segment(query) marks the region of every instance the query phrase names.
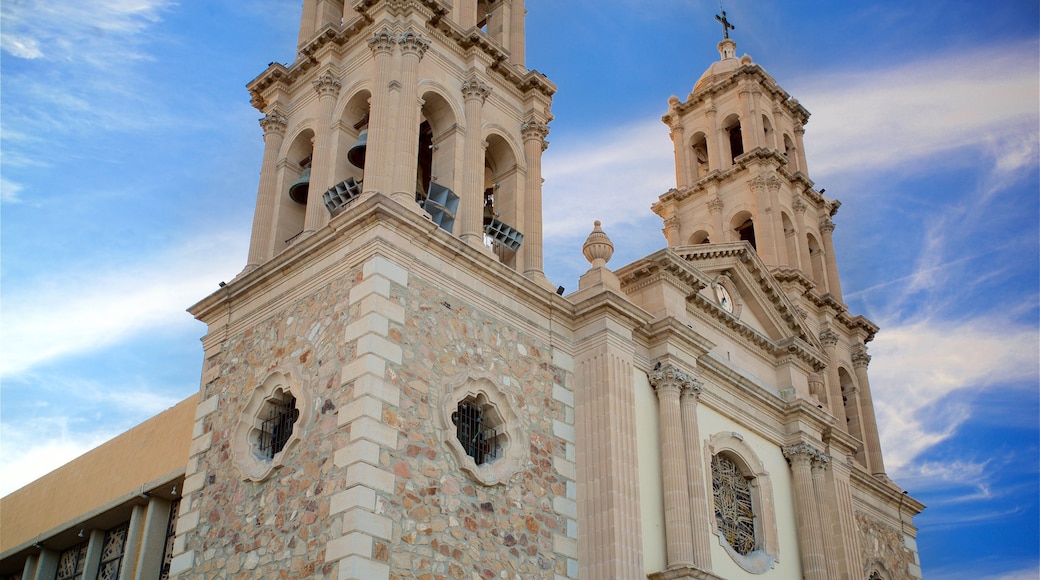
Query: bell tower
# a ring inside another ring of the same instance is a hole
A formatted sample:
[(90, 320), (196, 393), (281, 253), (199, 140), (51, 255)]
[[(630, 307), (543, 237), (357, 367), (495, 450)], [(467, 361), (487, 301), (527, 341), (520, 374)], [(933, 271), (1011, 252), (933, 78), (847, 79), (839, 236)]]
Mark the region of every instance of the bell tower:
[(265, 148), (247, 268), (252, 270), (318, 230), (355, 200), (380, 192), (399, 202), (407, 210), (422, 214), (472, 246), (485, 246), (502, 262), (548, 287), (542, 271), (541, 198), (541, 163), (555, 86), (539, 73), (524, 68), (524, 0), (388, 1), (304, 0), (296, 61), (288, 67), (275, 63), (248, 85), (254, 106), (264, 114)]
[(664, 233), (669, 246), (747, 240), (770, 268), (806, 278), (818, 292), (841, 302), (841, 288), (831, 234), (835, 226), (831, 220), (841, 203), (824, 198), (809, 177), (803, 142), (804, 128), (810, 113), (747, 55), (737, 58), (735, 41), (729, 37), (730, 24), (722, 16), (725, 37), (718, 45), (720, 59), (706, 70), (685, 100), (672, 96), (662, 122), (670, 127), (675, 151), (676, 187), (660, 197), (653, 209), (664, 221)]

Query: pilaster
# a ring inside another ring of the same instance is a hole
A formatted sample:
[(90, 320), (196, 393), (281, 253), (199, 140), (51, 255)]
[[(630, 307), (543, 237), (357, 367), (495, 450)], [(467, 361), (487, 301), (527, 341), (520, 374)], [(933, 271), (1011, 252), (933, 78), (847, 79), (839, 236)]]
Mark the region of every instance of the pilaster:
[(331, 70), (327, 70), (311, 83), (319, 96), (320, 111), (316, 129), (314, 145), (314, 157), (307, 200), (304, 232), (313, 232), (324, 226), (329, 221), (329, 214), (322, 200), (322, 193), (331, 187), (335, 169), (332, 144), (333, 138), (332, 119), (337, 98), (341, 88), (341, 82)]
[(827, 580), (828, 574), (819, 509), (811, 471), (812, 461), (822, 456), (821, 452), (803, 442), (783, 449), (783, 454), (790, 464), (792, 471), (799, 545), (802, 558), (803, 573), (806, 580)]
[[(543, 269), (542, 190), (542, 155), (549, 145), (546, 139), (550, 130), (547, 124), (534, 117), (530, 117), (520, 126), (524, 147), (524, 153), (527, 169), (524, 179), (524, 223), (525, 233), (524, 242), (520, 249), (524, 275), (531, 279), (548, 282), (545, 278)], [(514, 1), (522, 4), (521, 0)]]
[(852, 359), (860, 391), (860, 404), (863, 421), (862, 428), (867, 466), (870, 473), (877, 477), (885, 477), (885, 472), (878, 431), (876, 417), (872, 402), (872, 397), (867, 370), (871, 357), (867, 354), (865, 346), (861, 346), (853, 352)]
[(482, 107), (492, 88), (475, 75), (462, 84), (461, 88), (465, 105), (466, 130), (463, 148), (463, 186), (460, 206), (462, 226), (461, 239), (475, 246), (483, 246), (482, 224), (484, 199), (483, 192), (484, 167), (483, 162)]
[(827, 394), (829, 410), (838, 420), (838, 428), (842, 431), (847, 432), (847, 419), (842, 397), (840, 378), (838, 367), (836, 346), (840, 338), (832, 329), (828, 328), (821, 332), (819, 337), (824, 347), (825, 353), (828, 359), (827, 372)]
[(401, 54), (401, 68), (399, 96), (395, 118), (398, 124), (398, 129), (394, 143), (395, 150), (392, 192), (391, 196), (405, 207), (420, 211), (415, 202), (418, 159), (416, 153), (418, 149), (421, 108), (418, 99), (419, 64), (430, 45), (430, 41), (410, 29), (399, 37), (398, 44)]
[(842, 300), (842, 293), (832, 235), (835, 226), (832, 220), (828, 217), (823, 219), (819, 224), (819, 229), (823, 238), (822, 243), (824, 247), (824, 255), (827, 272), (828, 284), (828, 290), (840, 303)]
[(392, 164), (394, 152), (392, 145), (395, 132), (395, 121), (392, 114), (393, 51), (399, 39), (385, 26), (368, 40), (368, 45), (374, 56), (375, 71), (370, 108), (363, 189), (365, 193), (378, 192), (389, 194), (392, 188)]
[(264, 132), (264, 151), (246, 270), (254, 269), (274, 255), (274, 217), (278, 196), (277, 186), (278, 178), (277, 160), (284, 138), (287, 120), (280, 110), (275, 108), (258, 121)]

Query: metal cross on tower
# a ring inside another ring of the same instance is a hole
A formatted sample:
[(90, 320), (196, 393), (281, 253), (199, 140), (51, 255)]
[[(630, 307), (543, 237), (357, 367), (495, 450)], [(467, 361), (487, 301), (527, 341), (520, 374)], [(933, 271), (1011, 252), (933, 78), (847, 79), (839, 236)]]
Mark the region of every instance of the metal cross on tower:
[(723, 9), (721, 16), (717, 15), (716, 14), (715, 19), (721, 23), (723, 27), (724, 35), (724, 39), (729, 39), (729, 30), (735, 30), (735, 26), (730, 23), (727, 18), (726, 12)]

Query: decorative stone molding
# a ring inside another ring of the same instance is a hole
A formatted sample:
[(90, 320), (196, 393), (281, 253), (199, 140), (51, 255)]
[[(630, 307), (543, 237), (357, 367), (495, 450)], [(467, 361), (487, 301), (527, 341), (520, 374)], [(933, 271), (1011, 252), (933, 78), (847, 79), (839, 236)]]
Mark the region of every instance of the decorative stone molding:
[(477, 77), (473, 76), (466, 81), (462, 83), (461, 88), (464, 98), (466, 101), (477, 99), (483, 104), (492, 91), (492, 88)]
[(678, 393), (683, 393), (690, 389), (696, 388), (699, 394), (703, 384), (670, 363), (662, 364), (659, 361), (656, 366), (648, 374), (650, 384), (655, 391), (662, 391), (667, 389), (674, 390)]
[[(534, 118), (530, 118), (521, 124), (521, 131), (522, 137), (524, 141), (533, 140), (539, 140), (544, 142), (550, 131), (548, 125)], [(543, 150), (546, 148), (543, 145)]]
[(311, 83), (315, 90), (321, 97), (329, 96), (336, 97), (341, 89), (341, 83), (331, 71), (329, 69)]
[[(740, 554), (731, 547), (718, 528), (717, 518), (712, 519), (712, 531), (719, 539), (720, 544), (734, 561), (744, 570), (753, 574), (765, 574), (779, 561), (779, 547), (774, 498), (770, 477), (762, 462), (740, 434), (731, 432), (724, 432), (713, 435), (706, 444), (704, 458), (707, 475), (712, 473), (711, 459), (720, 453), (736, 464), (743, 474), (750, 480), (755, 518), (756, 549), (745, 555)], [(714, 512), (714, 495), (710, 512)]]
[[(440, 414), (443, 440), (453, 455), (459, 467), (476, 481), (487, 486), (504, 485), (527, 464), (530, 451), (518, 411), (508, 396), (487, 376), (467, 374), (456, 381), (455, 386), (443, 399)], [(501, 449), (496, 457), (479, 465), (466, 451), (458, 439), (456, 424), (453, 420), (453, 414), (457, 412), (459, 404), (468, 400), (481, 405), (495, 415), (496, 441)]]
[(614, 250), (614, 246), (612, 242), (602, 229), (600, 220), (594, 221), (594, 228), (587, 238), (583, 246), (583, 253), (586, 258), (591, 264), (593, 268), (604, 266), (612, 257)]
[(808, 207), (801, 198), (800, 196), (795, 198), (791, 207), (797, 214), (804, 214)]
[[(312, 399), (309, 392), (303, 388), (287, 374), (275, 372), (266, 379), (263, 384), (254, 390), (242, 411), (239, 420), (232, 437), (232, 452), (234, 462), (244, 479), (255, 482), (263, 482), (285, 463), (285, 459), (300, 442), (308, 428), (312, 417)], [(293, 424), (292, 433), (281, 449), (268, 459), (259, 452), (259, 437), (265, 417), (261, 416), (271, 400), (283, 394), (295, 397), (299, 416)]]
[(274, 109), (258, 121), (263, 130), (265, 135), (271, 134), (275, 134), (284, 136), (287, 124), (287, 119), (278, 109)]
[(920, 578), (920, 573), (915, 562), (914, 552), (907, 547), (901, 532), (894, 527), (876, 520), (860, 512), (856, 512), (855, 518), (856, 527), (859, 534), (860, 561), (865, 563), (864, 575), (879, 570), (883, 571), (882, 578)]
[(416, 33), (412, 30), (408, 30), (398, 38), (398, 44), (401, 48), (402, 54), (416, 54), (420, 60), (429, 48), (431, 43), (428, 39)]
[(828, 328), (824, 330), (819, 334), (819, 338), (822, 344), (826, 347), (832, 347), (836, 346), (839, 340), (839, 336), (833, 330)]
[(834, 231), (835, 225), (830, 218), (825, 218), (819, 222), (819, 228), (821, 232), (826, 233), (830, 233)]
[(369, 39), (368, 44), (369, 48), (376, 54), (388, 54), (392, 53), (394, 45), (397, 43), (397, 39), (390, 30), (389, 28), (384, 28), (376, 33)]
[(866, 347), (860, 346), (854, 350), (851, 357), (853, 364), (856, 368), (866, 368), (869, 364), (871, 360), (871, 356), (867, 352)]
[(811, 464), (818, 463), (825, 463), (830, 460), (825, 454), (809, 444), (803, 442), (790, 446), (784, 447), (782, 451), (785, 458), (792, 465), (799, 463), (807, 463)]
[(708, 209), (711, 214), (721, 214), (724, 208), (724, 203), (720, 197), (716, 196), (715, 198), (710, 199), (707, 203)]

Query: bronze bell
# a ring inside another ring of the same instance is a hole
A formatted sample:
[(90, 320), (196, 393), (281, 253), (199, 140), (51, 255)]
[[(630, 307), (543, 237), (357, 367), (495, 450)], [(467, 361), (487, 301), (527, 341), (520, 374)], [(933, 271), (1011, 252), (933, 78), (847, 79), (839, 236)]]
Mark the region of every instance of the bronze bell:
[(302, 205), (306, 205), (308, 196), (311, 167), (307, 166), (303, 171), (299, 179), (291, 185), (288, 192), (289, 196), (293, 201)]
[(362, 129), (359, 134), (358, 142), (347, 151), (347, 158), (350, 163), (359, 168), (364, 169), (365, 160), (367, 145), (367, 138), (368, 130), (366, 129)]

